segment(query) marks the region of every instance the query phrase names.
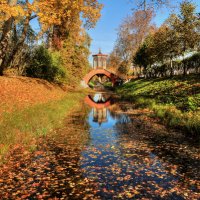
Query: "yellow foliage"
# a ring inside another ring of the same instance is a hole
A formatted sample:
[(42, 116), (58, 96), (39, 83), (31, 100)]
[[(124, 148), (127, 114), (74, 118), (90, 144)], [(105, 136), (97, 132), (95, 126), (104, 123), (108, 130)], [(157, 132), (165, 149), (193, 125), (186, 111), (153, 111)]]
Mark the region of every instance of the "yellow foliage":
[(70, 27), (71, 30), (76, 24), (77, 20), (78, 17), (80, 20), (80, 14), (82, 14), (82, 18), (86, 18), (85, 23), (88, 27), (93, 27), (100, 16), (100, 11), (102, 7), (103, 6), (97, 2), (99, 1), (95, 0), (64, 0), (60, 1), (54, 0), (36, 0), (34, 4), (35, 8), (38, 12), (39, 20), (42, 25), (42, 31), (46, 31), (47, 29), (53, 25), (62, 25), (62, 27), (65, 23), (66, 28)]
[(68, 28), (72, 29), (74, 27), (76, 30), (76, 26), (79, 26), (83, 23), (80, 21), (80, 16), (85, 19), (85, 25), (89, 27), (93, 27), (100, 16), (100, 12), (102, 5), (96, 0), (72, 0), (74, 1), (68, 0), (35, 0), (31, 3), (23, 5), (14, 5), (10, 6), (7, 0), (0, 0), (0, 25), (11, 17), (17, 18), (17, 17), (30, 15), (30, 13), (34, 13), (37, 15), (42, 28), (42, 32), (46, 31), (49, 28), (54, 25), (65, 26), (64, 28)]
[(88, 43), (90, 39), (84, 31), (82, 29), (82, 33), (81, 36), (78, 41), (74, 39), (74, 35), (70, 36), (67, 40), (64, 40), (63, 45), (63, 47), (60, 52), (62, 57), (64, 66), (66, 69), (67, 73), (67, 77), (66, 81), (68, 81), (68, 84), (73, 85), (79, 84), (81, 79), (87, 73), (89, 69), (89, 61), (88, 63), (89, 50), (86, 43)]
[[(17, 4), (17, 0), (9, 0), (9, 4), (7, 0), (0, 0), (0, 29), (3, 24), (4, 27), (8, 24), (7, 30), (12, 28), (11, 24), (14, 23), (24, 22), (24, 27), (22, 36), (27, 35), (27, 26), (32, 18), (37, 17), (38, 21), (40, 24), (41, 30), (37, 37), (38, 38), (43, 35), (47, 33), (48, 35), (48, 40), (50, 49), (59, 50), (61, 49), (64, 60), (70, 76), (82, 77), (87, 66), (89, 66), (88, 59), (89, 52), (86, 40), (86, 35), (84, 32), (85, 28), (90, 28), (94, 27), (97, 21), (101, 15), (100, 13), (102, 6), (97, 0), (35, 0), (21, 4)], [(9, 20), (9, 23), (6, 21)]]
[(8, 4), (6, 0), (1, 0), (0, 5), (0, 23), (2, 23), (7, 20), (11, 17), (17, 18), (15, 17), (23, 16), (25, 13), (23, 8), (21, 7), (23, 6), (15, 5), (17, 6), (12, 6)]

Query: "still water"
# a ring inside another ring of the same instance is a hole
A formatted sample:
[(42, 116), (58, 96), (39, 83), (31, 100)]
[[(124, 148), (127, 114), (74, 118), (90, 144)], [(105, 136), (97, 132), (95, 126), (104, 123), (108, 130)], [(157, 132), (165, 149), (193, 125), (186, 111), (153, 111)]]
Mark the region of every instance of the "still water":
[(148, 116), (149, 112), (145, 110), (137, 109), (131, 104), (117, 101), (108, 94), (90, 94), (85, 98), (84, 103), (80, 109), (67, 118), (64, 127), (55, 131), (52, 135), (41, 141), (39, 149), (31, 158), (24, 159), (24, 163), (10, 173), (9, 180), (5, 183), (0, 181), (1, 190), (0, 188), (1, 199), (106, 199), (181, 199), (196, 199), (200, 198), (199, 187), (199, 146), (192, 138), (188, 138), (182, 133), (166, 129), (166, 128)]

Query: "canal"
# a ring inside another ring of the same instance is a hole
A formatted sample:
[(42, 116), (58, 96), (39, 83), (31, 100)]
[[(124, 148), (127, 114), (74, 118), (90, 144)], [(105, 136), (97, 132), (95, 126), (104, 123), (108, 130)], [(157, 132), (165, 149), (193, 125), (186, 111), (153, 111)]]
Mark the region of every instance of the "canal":
[(12, 167), (4, 173), (0, 179), (0, 199), (87, 199), (147, 199), (200, 199), (199, 170), (199, 144), (192, 138), (178, 131), (170, 130), (165, 127), (157, 120), (150, 118), (150, 114), (148, 110), (140, 109), (129, 103), (120, 101), (112, 95), (104, 93), (90, 94), (84, 100), (84, 102), (67, 117), (62, 128), (55, 130), (49, 135), (43, 138), (38, 141), (38, 149), (30, 155), (21, 154), (20, 150), (16, 150), (12, 159), (11, 158)]

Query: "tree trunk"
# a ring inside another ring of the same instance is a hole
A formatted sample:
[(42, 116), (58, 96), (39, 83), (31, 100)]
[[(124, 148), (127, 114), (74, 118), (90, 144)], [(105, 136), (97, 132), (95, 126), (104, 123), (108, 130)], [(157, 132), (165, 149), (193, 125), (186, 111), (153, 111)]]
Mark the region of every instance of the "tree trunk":
[(146, 11), (146, 0), (144, 0), (144, 11)]
[(17, 42), (8, 58), (9, 59), (4, 59), (2, 63), (1, 64), (0, 68), (2, 68), (2, 70), (6, 69), (11, 63), (14, 58), (19, 51), (20, 51), (24, 44), (24, 42), (26, 38), (27, 33), (29, 24), (31, 18), (30, 15), (26, 18), (26, 19), (24, 23), (24, 26), (22, 34), (20, 40)]
[(3, 64), (4, 62), (6, 57), (6, 53), (8, 48), (8, 46), (11, 36), (11, 29), (13, 21), (13, 18), (9, 18), (11, 19), (7, 20), (3, 26), (2, 37), (1, 36), (0, 47), (0, 75), (3, 75), (3, 69), (4, 71)]
[(184, 42), (183, 53), (183, 75), (185, 76), (186, 75), (186, 71), (185, 58), (186, 44), (185, 40)]
[(138, 67), (140, 68), (140, 77), (142, 77), (142, 66)]
[(0, 67), (0, 76), (3, 76), (3, 68)]
[(52, 49), (53, 47), (53, 28), (54, 30), (53, 25), (49, 30), (47, 42), (47, 48)]
[(187, 73), (187, 69), (186, 64), (184, 59), (183, 62), (183, 74), (185, 77)]
[[(4, 69), (2, 68), (2, 64), (5, 59), (6, 54), (9, 42), (11, 35), (12, 26), (14, 18), (12, 17), (11, 17), (6, 21), (5, 21), (2, 27), (3, 27), (2, 30), (2, 35), (0, 41), (0, 75), (2, 75)], [(15, 6), (17, 4), (17, 0), (9, 0), (8, 3), (11, 6)]]
[(174, 75), (173, 72), (173, 62), (171, 57), (170, 60), (170, 76), (172, 77)]

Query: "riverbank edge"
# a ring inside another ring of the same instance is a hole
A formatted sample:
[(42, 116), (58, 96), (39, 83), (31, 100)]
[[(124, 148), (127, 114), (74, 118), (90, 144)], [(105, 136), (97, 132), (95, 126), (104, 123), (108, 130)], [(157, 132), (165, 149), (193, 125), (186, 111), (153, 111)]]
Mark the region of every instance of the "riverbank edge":
[(0, 161), (4, 162), (3, 161), (6, 156), (9, 156), (10, 151), (12, 151), (17, 148), (23, 148), (28, 151), (34, 151), (37, 147), (37, 138), (44, 137), (52, 131), (58, 128), (62, 127), (64, 119), (66, 118), (75, 107), (79, 105), (79, 104), (86, 94), (86, 91), (82, 90), (75, 90), (77, 91), (65, 93), (65, 96), (58, 100), (53, 100), (49, 102), (45, 103), (39, 103), (35, 105), (27, 107), (21, 111), (21, 109), (11, 113), (4, 113), (0, 125)]
[[(190, 136), (200, 137), (200, 112), (199, 110), (195, 111), (192, 111), (184, 112), (176, 108), (176, 106), (172, 104), (164, 104), (158, 103), (156, 99), (151, 96), (149, 98), (146, 96), (129, 94), (136, 88), (129, 88), (127, 92), (127, 90), (123, 85), (122, 87), (116, 88), (115, 91), (118, 96), (120, 100), (124, 100), (128, 101), (132, 103), (138, 108), (147, 108), (151, 111), (149, 115), (151, 117), (160, 119), (160, 122), (167, 127), (180, 130), (184, 132)], [(144, 82), (146, 81), (144, 78)]]

